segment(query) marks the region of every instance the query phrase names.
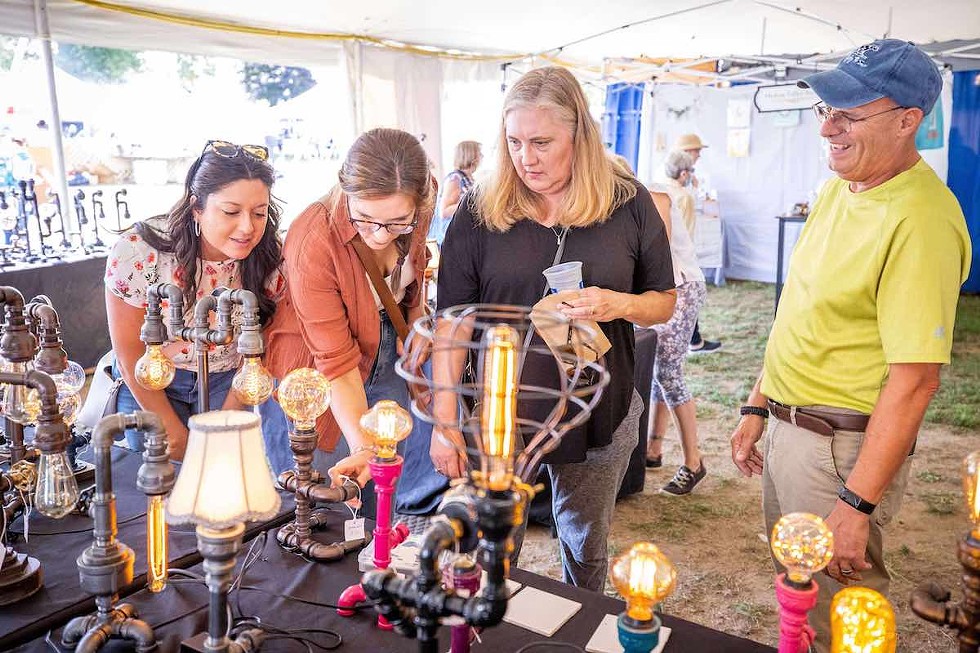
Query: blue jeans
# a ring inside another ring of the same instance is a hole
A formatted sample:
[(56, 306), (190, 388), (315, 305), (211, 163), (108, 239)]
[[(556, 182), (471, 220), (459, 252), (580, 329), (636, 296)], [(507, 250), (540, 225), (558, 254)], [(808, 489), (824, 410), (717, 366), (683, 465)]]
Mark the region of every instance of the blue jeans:
[[(398, 447), (399, 454), (405, 458), (395, 495), (395, 512), (412, 515), (426, 515), (434, 512), (449, 486), (448, 479), (434, 470), (429, 453), (432, 426), (413, 416), (413, 431)], [(369, 407), (383, 399), (393, 400), (407, 410), (411, 409), (408, 388), (404, 380), (397, 376), (395, 369), (397, 358), (397, 335), (387, 312), (381, 311), (381, 340), (374, 366), (365, 384), (365, 391)], [(290, 423), (276, 401), (267, 401), (260, 408), (267, 457), (275, 475), (294, 466), (288, 439)], [(335, 450), (329, 453), (317, 451), (314, 458), (314, 466), (324, 472), (336, 462), (349, 455), (349, 447), (345, 439), (341, 438)], [(372, 481), (365, 487), (362, 497), (365, 517), (373, 517), (377, 513)], [(425, 374), (432, 374), (427, 364)]]
[[(164, 391), (174, 411), (186, 426), (190, 416), (196, 412), (198, 395), (197, 384), (197, 373), (189, 370), (178, 369), (172, 382)], [(231, 381), (237, 369), (223, 372), (212, 372), (208, 375), (209, 389), (209, 405), (213, 411), (221, 408), (231, 387)], [(142, 409), (125, 383), (119, 389), (116, 411), (128, 414)], [(135, 451), (142, 452), (144, 448), (142, 432), (127, 430), (125, 436), (127, 447)], [(112, 377), (117, 380), (121, 377), (115, 360), (112, 369)]]

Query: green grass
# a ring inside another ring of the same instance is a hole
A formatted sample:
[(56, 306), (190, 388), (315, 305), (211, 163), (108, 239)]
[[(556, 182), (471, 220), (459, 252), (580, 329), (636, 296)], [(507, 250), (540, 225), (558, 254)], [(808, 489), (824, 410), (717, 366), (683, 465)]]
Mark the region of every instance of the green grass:
[(952, 515), (957, 512), (962, 499), (959, 494), (950, 492), (934, 492), (932, 493), (924, 493), (919, 496), (927, 507), (928, 512), (939, 515)]
[[(705, 338), (723, 341), (725, 347), (717, 354), (688, 357), (686, 365), (685, 379), (698, 404), (698, 416), (704, 418), (732, 416), (732, 425), (738, 417), (735, 410), (744, 400), (755, 381), (762, 364), (766, 341), (771, 324), (774, 293), (772, 285), (753, 282), (732, 281), (720, 288), (709, 286), (707, 300), (701, 314), (701, 329)], [(942, 371), (942, 385), (925, 416), (927, 422), (971, 430), (980, 429), (980, 296), (961, 296), (958, 307), (953, 342), (952, 361)]]

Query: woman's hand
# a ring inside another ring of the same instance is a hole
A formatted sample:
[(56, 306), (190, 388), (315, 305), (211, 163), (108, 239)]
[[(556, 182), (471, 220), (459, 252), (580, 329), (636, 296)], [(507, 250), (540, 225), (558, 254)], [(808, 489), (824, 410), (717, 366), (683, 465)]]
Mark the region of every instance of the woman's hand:
[(430, 446), (430, 456), (435, 470), (450, 479), (461, 478), (466, 474), (467, 462), (465, 451), (465, 444), (461, 433), (457, 430), (434, 426), (432, 432)]
[(597, 322), (606, 322), (625, 317), (628, 313), (628, 303), (631, 295), (593, 286), (576, 291), (566, 291), (559, 294), (561, 301), (559, 308), (565, 316), (571, 319), (578, 319), (591, 320)]
[(171, 460), (178, 461), (182, 461), (185, 456), (189, 433), (188, 428), (178, 420), (173, 424), (166, 425), (168, 445), (169, 445), (169, 456)]
[(343, 485), (345, 477), (355, 480), (362, 489), (371, 478), (369, 462), (374, 455), (373, 450), (365, 449), (342, 459), (329, 469), (328, 473), (333, 487), (339, 487)]

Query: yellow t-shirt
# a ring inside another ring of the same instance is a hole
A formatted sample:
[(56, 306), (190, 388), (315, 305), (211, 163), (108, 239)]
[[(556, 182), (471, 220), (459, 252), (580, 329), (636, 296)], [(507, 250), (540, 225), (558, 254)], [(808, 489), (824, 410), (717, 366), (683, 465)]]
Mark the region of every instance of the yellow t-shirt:
[(851, 192), (847, 181), (835, 178), (825, 185), (803, 229), (790, 262), (790, 268), (766, 350), (762, 390), (765, 395), (784, 404), (800, 406), (821, 405), (848, 408), (871, 414), (887, 376), (889, 363), (949, 363), (958, 293), (970, 270), (971, 247), (964, 216), (953, 194), (921, 158), (915, 166), (881, 185), (860, 193)]

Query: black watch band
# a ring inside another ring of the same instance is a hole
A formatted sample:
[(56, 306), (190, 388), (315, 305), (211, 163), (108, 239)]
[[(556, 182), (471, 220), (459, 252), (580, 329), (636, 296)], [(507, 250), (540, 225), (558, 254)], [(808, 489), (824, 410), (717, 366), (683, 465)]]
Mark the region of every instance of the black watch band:
[(839, 490), (838, 495), (839, 499), (843, 501), (858, 511), (871, 516), (877, 505), (863, 499), (844, 485), (842, 485)]
[(741, 416), (749, 415), (753, 415), (761, 417), (765, 419), (769, 418), (769, 411), (765, 408), (748, 405), (742, 405), (739, 411)]

